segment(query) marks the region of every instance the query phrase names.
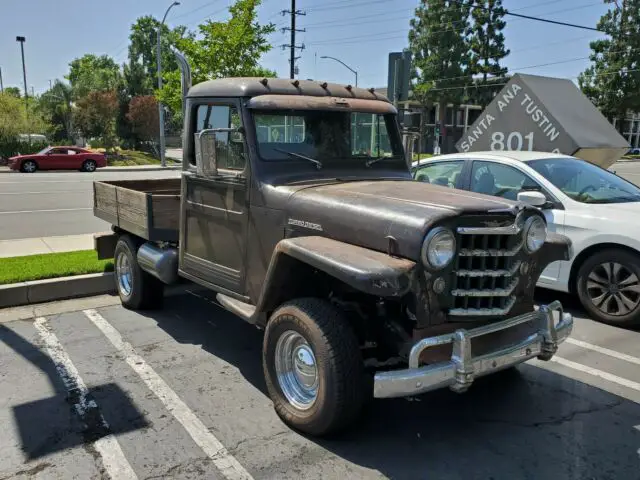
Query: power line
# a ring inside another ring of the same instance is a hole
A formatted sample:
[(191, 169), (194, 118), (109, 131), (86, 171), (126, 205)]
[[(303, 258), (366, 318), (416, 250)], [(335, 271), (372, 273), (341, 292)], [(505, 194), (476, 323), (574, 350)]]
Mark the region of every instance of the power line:
[[(521, 18), (536, 21), (553, 24), (570, 27), (607, 33), (594, 27), (591, 27), (564, 22), (551, 20), (538, 17), (531, 16), (520, 14), (512, 13), (505, 9), (505, 15), (507, 15)], [(486, 7), (474, 5), (470, 7), (486, 11), (492, 11)], [(454, 2), (464, 6), (465, 4), (463, 0), (453, 0)]]
[(188, 11), (184, 13), (173, 17), (174, 20), (180, 19), (190, 15), (207, 7), (211, 5), (219, 2), (221, 0), (214, 0), (203, 4), (196, 8)]

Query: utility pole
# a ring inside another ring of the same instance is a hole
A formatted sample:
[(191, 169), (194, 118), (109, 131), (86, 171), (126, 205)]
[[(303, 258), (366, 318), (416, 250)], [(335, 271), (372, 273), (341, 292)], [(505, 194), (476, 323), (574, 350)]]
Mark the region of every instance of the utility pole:
[[(162, 20), (158, 26), (157, 37), (157, 63), (158, 85), (158, 89), (161, 90), (163, 86), (162, 82), (161, 63), (161, 31), (169, 11), (175, 6), (180, 5), (180, 2), (174, 1), (167, 9)], [(161, 166), (166, 167), (165, 149), (164, 114), (164, 107), (161, 102), (158, 102), (159, 116), (159, 126), (160, 150)]]
[(2, 76), (2, 70), (0, 66), (0, 93), (4, 93), (4, 90)]
[(282, 15), (290, 14), (291, 18), (291, 26), (288, 28), (282, 28), (283, 33), (288, 30), (290, 31), (290, 44), (281, 45), (283, 49), (290, 48), (290, 79), (294, 79), (296, 74), (295, 61), (301, 57), (295, 57), (295, 52), (298, 48), (302, 51), (305, 47), (303, 43), (301, 46), (296, 45), (296, 32), (305, 32), (305, 29), (296, 29), (296, 15), (306, 15), (306, 13), (296, 9), (296, 0), (291, 0), (291, 10), (283, 10)]
[(49, 81), (50, 89), (52, 89), (52, 80), (51, 79), (47, 80)]
[(23, 36), (17, 36), (16, 41), (20, 43), (21, 47), (21, 51), (23, 71), (24, 90), (25, 100), (25, 105), (28, 118), (28, 95), (26, 75), (26, 70), (24, 54), (24, 43), (27, 39)]

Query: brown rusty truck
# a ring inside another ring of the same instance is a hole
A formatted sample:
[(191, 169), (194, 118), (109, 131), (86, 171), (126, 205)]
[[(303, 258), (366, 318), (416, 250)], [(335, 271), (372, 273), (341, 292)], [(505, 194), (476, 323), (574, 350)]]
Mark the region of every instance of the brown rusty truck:
[(116, 284), (123, 306), (133, 309), (156, 308), (163, 302), (163, 287), (185, 279), (216, 292), (220, 305), (264, 331), (262, 363), (268, 391), (278, 414), (289, 426), (317, 436), (347, 427), (368, 399), (411, 396), (446, 387), (464, 393), (477, 377), (501, 371), (534, 358), (549, 360), (572, 331), (573, 319), (558, 302), (534, 308), (533, 290), (541, 272), (552, 261), (570, 259), (570, 240), (547, 230), (544, 216), (533, 206), (411, 180), (397, 110), (386, 98), (371, 90), (314, 81), (262, 78), (224, 78), (191, 85), (189, 66), (178, 51), (183, 76), (184, 112), (183, 165), (180, 179), (94, 182), (94, 214), (113, 224), (113, 236), (95, 237), (100, 258), (114, 258)]

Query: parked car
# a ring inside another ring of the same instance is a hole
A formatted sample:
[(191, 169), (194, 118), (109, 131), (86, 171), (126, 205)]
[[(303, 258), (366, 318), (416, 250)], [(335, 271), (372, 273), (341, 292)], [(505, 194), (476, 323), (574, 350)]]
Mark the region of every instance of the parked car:
[(77, 147), (56, 146), (46, 148), (37, 153), (28, 155), (20, 155), (9, 158), (9, 167), (13, 170), (17, 170), (28, 173), (32, 173), (38, 170), (54, 170), (71, 169), (92, 172), (98, 168), (105, 167), (107, 163), (105, 154)]
[(524, 202), (539, 207), (547, 219), (549, 231), (567, 235), (573, 243), (573, 255), (569, 261), (557, 261), (548, 265), (539, 278), (538, 286), (577, 295), (584, 307), (593, 318), (602, 322), (622, 326), (640, 325), (640, 226), (635, 215), (640, 215), (640, 188), (609, 171), (594, 164), (571, 156), (541, 152), (508, 151), (498, 152), (447, 154), (412, 163), (412, 173), (415, 180)]

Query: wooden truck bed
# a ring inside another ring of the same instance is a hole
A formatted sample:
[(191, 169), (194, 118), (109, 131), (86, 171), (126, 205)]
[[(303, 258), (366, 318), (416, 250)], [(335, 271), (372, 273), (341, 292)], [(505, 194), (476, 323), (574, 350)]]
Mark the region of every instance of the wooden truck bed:
[(126, 231), (148, 240), (177, 242), (179, 235), (180, 197), (181, 178), (170, 179), (101, 181), (94, 181), (94, 215)]

